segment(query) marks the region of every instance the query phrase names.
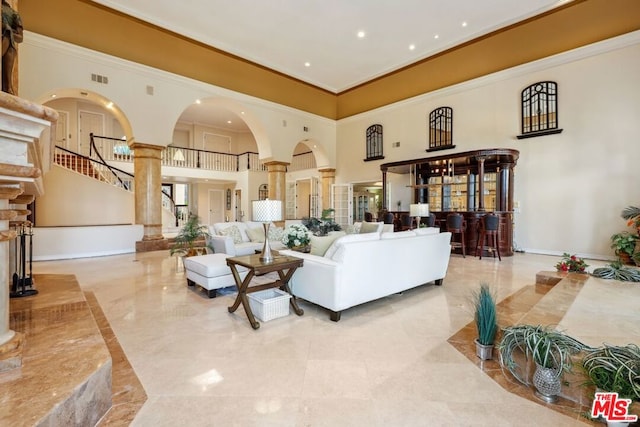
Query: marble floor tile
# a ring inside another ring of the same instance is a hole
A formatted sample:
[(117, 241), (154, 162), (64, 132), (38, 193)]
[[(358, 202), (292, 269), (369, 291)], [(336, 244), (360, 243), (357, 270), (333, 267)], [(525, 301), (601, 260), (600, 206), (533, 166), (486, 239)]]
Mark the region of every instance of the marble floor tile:
[(559, 324), (574, 335), (592, 339), (640, 343), (638, 334), (610, 330), (609, 314), (602, 307), (604, 293), (608, 304), (622, 304), (614, 318), (631, 328), (638, 320), (636, 287), (610, 287), (612, 283), (589, 280), (585, 286), (569, 281), (550, 294), (553, 283), (535, 285), (538, 272), (551, 270), (560, 257), (520, 254), (501, 260), (453, 256), (443, 286), (430, 284), (344, 311), (340, 322), (331, 322), (327, 311), (301, 300), (304, 316), (292, 315), (262, 323), (260, 330), (252, 329), (241, 307), (233, 314), (226, 309), (235, 301), (233, 293), (210, 299), (201, 292), (187, 287), (183, 267), (164, 251), (75, 260), (35, 262), (35, 273), (74, 274), (86, 294), (95, 300), (105, 319), (102, 327), (111, 329), (123, 357), (128, 362), (142, 389), (115, 404), (108, 425), (159, 426), (495, 426), (554, 426), (595, 425), (578, 414), (536, 401), (529, 390), (505, 378), (496, 361), (480, 362), (474, 355), (471, 293), (482, 281), (491, 284), (501, 304), (500, 325), (514, 324), (524, 320)]

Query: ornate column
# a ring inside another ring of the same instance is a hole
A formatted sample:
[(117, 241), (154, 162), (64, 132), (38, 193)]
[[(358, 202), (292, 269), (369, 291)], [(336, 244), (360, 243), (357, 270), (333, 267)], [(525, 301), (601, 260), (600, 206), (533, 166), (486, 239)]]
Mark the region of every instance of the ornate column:
[[(0, 372), (22, 366), (23, 336), (11, 330), (9, 326), (10, 278), (10, 242), (16, 238), (16, 231), (9, 228), (9, 222), (17, 219), (28, 212), (24, 209), (13, 208), (9, 205), (19, 205), (31, 200), (33, 195), (40, 195), (44, 193), (41, 174), (43, 150), (39, 140), (44, 130), (54, 125), (58, 116), (56, 111), (5, 93), (0, 91), (0, 177), (0, 250), (0, 280), (4, 288), (0, 290)], [(46, 140), (46, 144), (51, 144), (52, 140)]]
[(331, 207), (331, 187), (335, 182), (335, 176), (336, 168), (326, 168), (324, 169), (318, 169), (321, 174), (322, 196), (322, 210), (327, 209)]
[(274, 200), (281, 200), (284, 211), (282, 217), (286, 219), (286, 168), (290, 163), (275, 161), (265, 162), (268, 172), (268, 198)]
[(134, 153), (135, 216), (136, 224), (142, 224), (144, 228), (142, 241), (136, 242), (136, 251), (141, 252), (168, 249), (168, 243), (162, 234), (161, 164), (161, 158), (163, 147), (154, 145), (135, 142), (130, 146)]
[(484, 165), (486, 158), (485, 156), (477, 156), (478, 166), (478, 193), (479, 197), (478, 202), (478, 211), (485, 211), (484, 200)]

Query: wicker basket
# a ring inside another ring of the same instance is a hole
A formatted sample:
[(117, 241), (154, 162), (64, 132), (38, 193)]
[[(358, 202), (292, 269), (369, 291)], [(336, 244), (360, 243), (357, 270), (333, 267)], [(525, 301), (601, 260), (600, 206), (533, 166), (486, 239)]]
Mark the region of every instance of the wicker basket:
[(289, 315), (289, 303), (291, 295), (279, 289), (275, 289), (275, 288), (248, 294), (249, 301), (251, 309), (255, 316), (264, 322), (277, 318)]

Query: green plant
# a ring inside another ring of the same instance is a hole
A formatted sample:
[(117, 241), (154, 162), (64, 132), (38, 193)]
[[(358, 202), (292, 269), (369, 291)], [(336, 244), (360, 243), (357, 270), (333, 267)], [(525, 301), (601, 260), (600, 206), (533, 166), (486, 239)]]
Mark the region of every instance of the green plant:
[(626, 225), (631, 226), (640, 227), (640, 207), (628, 206), (621, 213), (622, 218), (628, 221)]
[(331, 231), (340, 231), (341, 229), (340, 225), (335, 222), (333, 216), (335, 210), (331, 208), (327, 209), (324, 209), (320, 218), (313, 217), (303, 218), (302, 223), (311, 233), (317, 236), (322, 236), (326, 235)]
[(592, 276), (604, 279), (616, 280), (634, 282), (640, 282), (640, 270), (636, 268), (624, 266), (621, 262), (616, 261), (606, 266), (593, 269)]
[(175, 238), (174, 243), (170, 249), (170, 255), (176, 254), (188, 256), (196, 255), (195, 246), (195, 241), (211, 237), (207, 226), (200, 224), (198, 215), (190, 214), (188, 219)]
[(564, 253), (561, 260), (555, 265), (556, 271), (569, 272), (577, 272), (584, 273), (586, 269), (589, 265), (581, 258), (580, 258), (575, 255), (571, 255), (568, 253)]
[(634, 254), (636, 243), (640, 238), (637, 234), (633, 234), (627, 231), (625, 231), (618, 233), (611, 235), (611, 248), (615, 250), (617, 254), (624, 253), (630, 256)]
[(566, 371), (570, 371), (572, 366), (571, 356), (588, 347), (571, 337), (561, 332), (548, 327), (529, 325), (517, 325), (504, 328), (502, 338), (498, 347), (500, 354), (500, 362), (516, 379), (524, 384), (529, 384), (528, 379), (523, 376), (522, 371), (527, 372), (520, 367), (514, 358), (514, 352), (521, 351), (527, 360), (532, 360), (540, 367), (556, 369), (558, 378)]
[(637, 345), (631, 344), (624, 346), (615, 346), (605, 345), (592, 351), (588, 352), (582, 361), (582, 365), (589, 380), (589, 383), (606, 392), (617, 392), (620, 397), (635, 400), (640, 400), (640, 349)]
[(493, 345), (498, 328), (497, 321), (497, 313), (495, 299), (490, 290), (488, 284), (482, 283), (479, 290), (474, 293), (475, 314), (474, 317), (478, 334), (478, 342), (483, 345)]

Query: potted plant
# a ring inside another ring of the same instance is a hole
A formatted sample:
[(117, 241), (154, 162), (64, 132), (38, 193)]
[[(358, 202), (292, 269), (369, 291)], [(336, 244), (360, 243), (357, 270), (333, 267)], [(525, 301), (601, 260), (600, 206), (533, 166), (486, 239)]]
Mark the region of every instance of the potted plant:
[(302, 219), (302, 224), (307, 228), (309, 232), (316, 236), (323, 236), (327, 235), (330, 231), (340, 231), (341, 229), (340, 225), (335, 222), (333, 215), (335, 210), (331, 208), (325, 209), (322, 212), (321, 218), (310, 217)]
[[(605, 279), (634, 282), (640, 282), (640, 269), (631, 267), (624, 266), (620, 261), (615, 261), (603, 267), (595, 268), (593, 271), (592, 276)], [(637, 256), (640, 252), (638, 252), (633, 256)]]
[(474, 317), (478, 334), (478, 336), (475, 341), (476, 347), (476, 355), (483, 360), (490, 360), (492, 356), (495, 338), (498, 329), (497, 320), (497, 313), (495, 299), (490, 290), (488, 284), (482, 283), (479, 290), (474, 293), (474, 300), (475, 312)]
[(640, 349), (637, 345), (631, 344), (624, 346), (614, 346), (606, 345), (588, 352), (581, 362), (588, 380), (586, 384), (595, 386), (597, 392), (617, 392), (620, 399), (629, 399), (633, 401), (640, 401)]
[(640, 207), (632, 206), (628, 206), (622, 211), (621, 216), (624, 219), (628, 221), (627, 226), (635, 226), (640, 236)]
[(586, 269), (589, 265), (583, 259), (576, 256), (568, 253), (564, 253), (561, 260), (555, 266), (556, 270), (562, 272), (569, 272), (586, 273)]
[(200, 225), (198, 216), (194, 214), (190, 214), (187, 221), (176, 236), (174, 240), (174, 243), (170, 249), (170, 255), (177, 254), (184, 256), (190, 256), (197, 255), (196, 245), (196, 241), (205, 239), (211, 236), (206, 225)]
[(622, 232), (611, 235), (611, 248), (615, 250), (615, 253), (623, 264), (633, 264), (632, 257), (635, 251), (636, 245), (640, 237), (627, 231)]
[(551, 403), (556, 401), (562, 387), (561, 378), (565, 371), (570, 371), (572, 366), (572, 356), (587, 347), (573, 338), (561, 332), (548, 327), (529, 325), (518, 325), (505, 328), (499, 345), (500, 359), (501, 365), (509, 371), (517, 380), (526, 385), (531, 384), (527, 374), (529, 366), (520, 366), (516, 361), (518, 352), (524, 355), (525, 362), (534, 361), (535, 369), (532, 381), (536, 389), (536, 395), (545, 401)]
[(309, 231), (305, 225), (301, 224), (290, 224), (284, 231), (282, 239), (282, 243), (289, 248), (295, 250), (302, 252), (308, 252), (310, 240)]

